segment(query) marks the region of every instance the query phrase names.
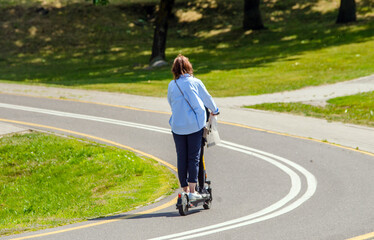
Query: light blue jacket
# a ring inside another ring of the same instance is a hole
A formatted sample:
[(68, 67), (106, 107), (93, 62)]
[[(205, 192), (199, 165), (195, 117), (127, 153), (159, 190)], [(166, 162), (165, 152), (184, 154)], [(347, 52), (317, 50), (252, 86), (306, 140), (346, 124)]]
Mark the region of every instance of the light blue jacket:
[[(206, 89), (202, 81), (187, 74), (183, 74), (176, 80), (178, 85), (173, 80), (169, 83), (168, 90), (168, 94), (167, 98), (172, 110), (172, 115), (169, 121), (172, 130), (175, 134), (184, 135), (194, 133), (202, 129), (206, 124), (207, 119), (206, 118), (205, 106), (211, 110), (215, 114), (220, 112), (211, 96)], [(196, 113), (196, 115), (192, 110), (185, 99), (186, 97), (189, 102)], [(185, 97), (181, 93), (177, 86), (180, 87)]]

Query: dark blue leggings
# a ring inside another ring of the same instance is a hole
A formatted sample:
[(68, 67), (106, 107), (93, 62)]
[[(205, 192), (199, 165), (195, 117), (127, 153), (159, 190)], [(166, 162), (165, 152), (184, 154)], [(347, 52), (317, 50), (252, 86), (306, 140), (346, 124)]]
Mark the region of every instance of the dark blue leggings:
[(191, 134), (185, 135), (180, 135), (173, 133), (173, 136), (176, 148), (177, 156), (177, 164), (179, 181), (182, 188), (188, 186), (188, 182), (193, 183), (197, 183), (201, 147), (202, 143), (203, 129)]

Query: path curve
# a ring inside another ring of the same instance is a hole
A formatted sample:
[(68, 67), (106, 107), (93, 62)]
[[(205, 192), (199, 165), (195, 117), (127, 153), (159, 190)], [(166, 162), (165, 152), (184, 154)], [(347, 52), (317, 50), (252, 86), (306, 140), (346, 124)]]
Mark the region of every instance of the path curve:
[[(360, 92), (374, 91), (374, 75), (368, 76), (348, 81), (314, 87), (309, 87), (293, 91), (286, 92), (253, 96), (248, 96), (229, 98), (215, 98), (222, 114), (220, 116), (221, 121), (229, 122), (266, 130), (320, 140), (362, 150), (369, 152), (374, 153), (374, 128), (350, 124), (345, 124), (338, 122), (330, 122), (320, 119), (299, 116), (283, 113), (270, 112), (257, 110), (240, 108), (240, 106), (267, 102), (312, 101), (317, 103), (322, 101), (323, 102), (328, 98), (354, 94)], [(134, 108), (140, 110), (150, 110), (161, 113), (170, 114), (170, 108), (167, 102), (166, 98), (145, 97), (126, 94), (63, 88), (0, 83), (0, 93), (7, 94), (16, 94), (20, 96), (46, 97), (51, 98), (82, 102), (92, 102), (108, 106), (113, 105), (121, 107)]]
[[(174, 207), (166, 208), (162, 212), (102, 225), (92, 228), (55, 235), (53, 239), (123, 239), (123, 235), (131, 239), (146, 239), (159, 237), (217, 224), (242, 217), (270, 206), (284, 197), (290, 190), (291, 182), (284, 172), (275, 167), (265, 163), (254, 156), (242, 153), (255, 149), (287, 159), (311, 172), (319, 182), (318, 189), (313, 188), (309, 178), (297, 173), (301, 181), (301, 190), (293, 202), (287, 203), (276, 218), (270, 218), (271, 214), (278, 215), (277, 210), (265, 215), (266, 221), (250, 224), (251, 219), (237, 223), (242, 226), (230, 225), (221, 233), (205, 231), (204, 239), (250, 238), (265, 239), (341, 239), (372, 231), (371, 212), (366, 210), (372, 206), (374, 197), (369, 184), (374, 181), (372, 173), (374, 169), (371, 156), (321, 143), (279, 135), (267, 132), (227, 125), (220, 125), (220, 131), (226, 145), (232, 147), (239, 147), (243, 152), (235, 152), (216, 147), (214, 151), (208, 149), (206, 154), (208, 173), (214, 184), (214, 205), (210, 211), (194, 210), (186, 217), (180, 217)], [(15, 120), (24, 120), (86, 133), (128, 145), (173, 163), (176, 159), (170, 134), (165, 134), (162, 129), (168, 129), (168, 115), (164, 114), (77, 102), (25, 97), (0, 94), (1, 112), (0, 117)], [(145, 125), (156, 126), (158, 131), (150, 131), (140, 128)], [(82, 116), (94, 116), (96, 120), (110, 119), (110, 121), (94, 121), (83, 118)], [(134, 126), (114, 124), (119, 122), (138, 123)], [(73, 118), (66, 115), (55, 115), (67, 111)], [(26, 110), (44, 109), (43, 113)], [(21, 105), (23, 109), (8, 108)], [(297, 167), (290, 166), (295, 172)], [(252, 220), (261, 220), (261, 216)], [(313, 198), (309, 198), (314, 191)]]

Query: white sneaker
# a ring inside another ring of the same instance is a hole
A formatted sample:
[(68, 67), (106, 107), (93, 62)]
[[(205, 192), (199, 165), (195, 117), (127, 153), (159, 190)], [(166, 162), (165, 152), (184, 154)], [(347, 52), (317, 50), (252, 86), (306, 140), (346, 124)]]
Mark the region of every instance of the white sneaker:
[(191, 200), (201, 199), (202, 197), (198, 192), (192, 193), (190, 192), (188, 196), (190, 201)]

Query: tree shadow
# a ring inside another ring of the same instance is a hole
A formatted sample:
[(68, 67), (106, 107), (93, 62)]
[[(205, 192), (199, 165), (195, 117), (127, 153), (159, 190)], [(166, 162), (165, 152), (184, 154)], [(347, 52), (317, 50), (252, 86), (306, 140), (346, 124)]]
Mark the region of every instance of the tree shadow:
[[(146, 4), (132, 4), (97, 7), (84, 4), (73, 4), (60, 8), (52, 8), (41, 10), (35, 7), (27, 8), (20, 6), (0, 9), (0, 34), (8, 37), (0, 39), (0, 78), (13, 81), (54, 84), (64, 86), (79, 86), (101, 84), (134, 83), (150, 81), (166, 85), (171, 76), (169, 67), (153, 70), (146, 70), (152, 43), (155, 6), (153, 2)], [(318, 0), (310, 0), (265, 1), (262, 7), (264, 23), (268, 29), (260, 31), (245, 31), (241, 30), (242, 12), (242, 1), (201, 0), (194, 3), (187, 1), (177, 2), (174, 8), (202, 13), (202, 17), (195, 21), (181, 23), (176, 15), (171, 21), (167, 45), (167, 58), (172, 60), (178, 52), (187, 52), (198, 74), (204, 74), (215, 71), (255, 68), (260, 68), (277, 61), (286, 61), (305, 52), (318, 50), (331, 47), (371, 40), (374, 34), (373, 17), (368, 17), (352, 24), (344, 25), (336, 25), (337, 7), (323, 12), (318, 10)], [(361, 0), (358, 6), (358, 13), (370, 12), (372, 3), (368, 0)]]
[[(257, 31), (244, 31), (238, 26), (234, 27), (227, 23), (230, 19), (224, 18), (218, 23), (214, 23), (220, 28), (225, 24), (230, 30), (210, 36), (198, 40), (199, 43), (191, 47), (196, 49), (203, 48), (206, 50), (201, 53), (193, 53), (188, 56), (194, 59), (219, 59), (219, 62), (215, 61), (206, 60), (206, 66), (202, 67), (199, 73), (206, 73), (213, 70), (226, 70), (246, 68), (259, 67), (266, 65), (266, 64), (310, 51), (353, 43), (364, 42), (372, 39), (374, 35), (374, 29), (373, 18), (359, 21), (359, 22), (344, 26), (335, 24), (337, 13), (337, 9), (323, 13), (319, 12), (314, 9), (318, 1), (315, 0), (311, 1), (269, 1), (265, 9), (265, 24), (268, 28), (267, 30)], [(216, 16), (230, 16), (228, 12), (237, 12), (241, 9), (235, 9), (231, 6), (223, 3), (222, 12), (217, 11)], [(211, 19), (205, 18), (194, 24), (201, 26), (206, 26)], [(358, 25), (362, 27), (356, 30), (349, 27)], [(242, 17), (239, 13), (235, 20), (239, 21)], [(208, 32), (215, 27), (213, 26), (204, 31)], [(223, 42), (226, 46), (222, 48), (219, 47)], [(203, 16), (212, 16), (208, 14), (203, 14)]]

